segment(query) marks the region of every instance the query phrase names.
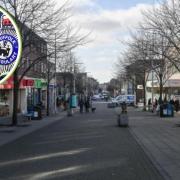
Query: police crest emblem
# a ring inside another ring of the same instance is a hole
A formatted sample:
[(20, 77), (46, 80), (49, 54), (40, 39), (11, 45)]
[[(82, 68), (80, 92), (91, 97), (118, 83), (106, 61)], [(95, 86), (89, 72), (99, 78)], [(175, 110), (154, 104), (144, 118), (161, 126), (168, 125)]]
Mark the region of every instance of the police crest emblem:
[(1, 84), (7, 80), (13, 73), (17, 67), (20, 59), (21, 57), (22, 49), (22, 45), (21, 36), (17, 26), (12, 16), (1, 7), (0, 8), (0, 84)]

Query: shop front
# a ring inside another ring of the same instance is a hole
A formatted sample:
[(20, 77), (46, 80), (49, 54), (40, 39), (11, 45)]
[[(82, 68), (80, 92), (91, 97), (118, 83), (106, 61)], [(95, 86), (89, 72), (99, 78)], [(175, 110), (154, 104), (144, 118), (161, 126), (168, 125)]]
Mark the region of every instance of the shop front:
[(28, 111), (33, 111), (34, 107), (39, 106), (41, 106), (42, 109), (45, 109), (46, 105), (45, 107), (46, 99), (46, 84), (45, 82), (47, 81), (40, 79), (34, 79), (32, 80), (33, 82), (31, 87), (30, 85), (27, 89), (27, 111), (30, 112)]
[(5, 116), (9, 115), (9, 105), (8, 101), (9, 93), (10, 93), (9, 90), (6, 90), (6, 91), (2, 89), (0, 89), (0, 118), (1, 116)]
[[(18, 95), (18, 113), (25, 113), (34, 106), (38, 104), (44, 105), (45, 107), (46, 97), (46, 90), (45, 86), (46, 86), (45, 80), (40, 79), (36, 79), (32, 78), (24, 77), (20, 84)], [(0, 85), (0, 117), (5, 116), (11, 115), (13, 111), (13, 89), (14, 85), (13, 81), (13, 77), (10, 77), (5, 83)]]
[[(179, 99), (180, 101), (180, 73), (178, 73), (173, 75), (164, 83), (163, 88), (163, 99), (166, 98), (169, 102), (169, 100), (174, 99), (174, 100)], [(148, 81), (147, 83), (146, 94), (147, 92), (146, 98), (147, 96), (147, 101), (148, 103), (148, 99), (152, 98), (152, 93), (154, 98), (159, 99), (160, 90), (159, 86), (159, 82), (157, 80), (152, 83), (152, 81)], [(153, 88), (152, 86), (153, 83)]]
[[(14, 85), (13, 81), (13, 77), (10, 77), (6, 82), (0, 85), (0, 117), (5, 116), (11, 115), (13, 110), (13, 89)], [(21, 112), (21, 104), (23, 103), (23, 99), (24, 97), (21, 97), (24, 95), (25, 96), (25, 88), (21, 82), (20, 85), (18, 96), (19, 101), (18, 104), (18, 112)]]

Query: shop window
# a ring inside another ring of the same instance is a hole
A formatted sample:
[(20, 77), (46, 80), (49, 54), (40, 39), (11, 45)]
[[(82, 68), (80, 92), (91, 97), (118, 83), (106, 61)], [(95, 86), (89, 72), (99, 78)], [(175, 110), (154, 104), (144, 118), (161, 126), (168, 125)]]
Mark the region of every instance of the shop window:
[(8, 96), (7, 92), (4, 90), (0, 90), (0, 102), (6, 104), (7, 104)]

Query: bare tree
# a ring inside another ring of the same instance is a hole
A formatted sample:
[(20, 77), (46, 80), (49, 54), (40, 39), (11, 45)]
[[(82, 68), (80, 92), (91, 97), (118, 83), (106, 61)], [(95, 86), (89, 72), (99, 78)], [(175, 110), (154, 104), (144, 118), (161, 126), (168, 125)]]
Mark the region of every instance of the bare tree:
[(169, 0), (171, 1), (166, 1), (163, 3), (157, 8), (154, 7), (153, 9), (144, 13), (144, 17), (145, 17), (144, 21), (141, 25), (141, 29), (146, 32), (146, 38), (148, 41), (151, 48), (151, 56), (153, 64), (152, 68), (155, 72), (159, 83), (160, 91), (160, 102), (162, 102), (163, 87), (168, 79), (175, 73), (180, 70), (179, 67), (180, 63), (179, 58), (180, 57), (179, 44), (178, 34), (180, 21), (180, 13), (179, 9), (175, 8), (175, 2), (179, 7), (179, 1)]
[[(82, 71), (82, 64), (84, 63), (79, 62), (78, 58), (76, 57), (75, 53), (74, 53), (71, 51), (66, 51), (64, 52), (59, 55), (60, 61), (58, 61), (58, 66), (57, 64), (58, 68), (57, 67), (58, 71), (59, 72), (65, 73), (69, 73), (73, 74), (74, 78), (76, 78), (76, 75)], [(64, 90), (66, 87), (66, 78), (68, 77), (64, 76), (61, 78), (63, 78), (64, 86)]]
[(160, 54), (161, 55), (163, 55), (166, 60), (170, 61), (177, 70), (180, 71), (180, 46), (179, 48), (180, 40), (179, 34), (180, 28), (180, 1), (178, 0), (164, 0), (158, 7), (154, 7), (150, 10), (143, 13), (144, 17), (144, 20), (142, 28), (148, 30), (156, 32), (161, 38), (161, 42), (160, 40), (161, 44), (163, 39), (163, 43), (165, 42), (166, 44), (165, 46), (163, 45), (163, 49), (168, 48), (168, 54), (167, 52), (162, 54), (162, 50)]
[[(37, 55), (28, 62), (30, 64), (26, 68), (22, 68), (25, 62), (22, 60), (18, 67), (14, 73), (14, 83), (13, 98), (14, 96), (13, 105), (13, 111), (12, 124), (15, 125), (17, 124), (17, 115), (18, 93), (20, 83), (23, 78), (35, 65), (40, 63), (46, 61), (47, 57), (53, 57), (55, 53), (55, 33), (56, 35), (56, 43), (57, 47), (56, 50), (60, 52), (69, 50), (74, 48), (79, 45), (82, 45), (86, 36), (79, 36), (76, 31), (66, 24), (67, 21), (70, 17), (68, 13), (69, 7), (68, 3), (66, 2), (59, 7), (57, 7), (54, 1), (50, 0), (1, 0), (0, 5), (3, 7), (13, 15), (15, 20), (19, 27), (19, 29), (22, 35), (23, 47), (23, 57), (27, 57), (33, 54)], [(47, 45), (45, 53), (38, 53), (36, 49), (34, 48), (27, 50), (29, 46), (30, 47), (35, 45), (40, 37), (47, 43)], [(39, 38), (33, 40), (33, 34), (38, 34)]]
[(126, 43), (127, 47), (127, 51), (124, 52), (123, 57), (123, 63), (122, 60), (118, 63), (122, 66), (124, 66), (125, 76), (133, 85), (136, 92), (137, 92), (137, 86), (139, 82), (140, 78), (143, 86), (144, 106), (144, 110), (146, 110), (146, 84), (150, 68), (150, 60), (148, 52), (148, 46), (147, 41), (145, 41), (143, 34), (138, 32), (139, 33), (133, 34), (132, 35), (132, 39), (130, 42)]

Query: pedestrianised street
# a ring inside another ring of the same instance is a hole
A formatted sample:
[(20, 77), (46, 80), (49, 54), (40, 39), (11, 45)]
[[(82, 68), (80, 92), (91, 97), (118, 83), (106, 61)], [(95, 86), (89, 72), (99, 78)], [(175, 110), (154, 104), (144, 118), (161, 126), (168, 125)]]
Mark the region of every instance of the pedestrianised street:
[(180, 0), (66, 0), (0, 0), (0, 180), (149, 180), (180, 180), (180, 45)]
[[(52, 124), (35, 131), (16, 140), (0, 147), (0, 179), (12, 180), (33, 180), (46, 179), (69, 180), (152, 180), (161, 180), (163, 179), (159, 172), (141, 147), (137, 142), (131, 133), (129, 128), (123, 127), (118, 127), (115, 114), (114, 109), (107, 108), (107, 104), (103, 103), (98, 103), (96, 106), (96, 112), (82, 113), (77, 112), (71, 117), (65, 117), (60, 119)], [(13, 132), (11, 132), (13, 137)]]

